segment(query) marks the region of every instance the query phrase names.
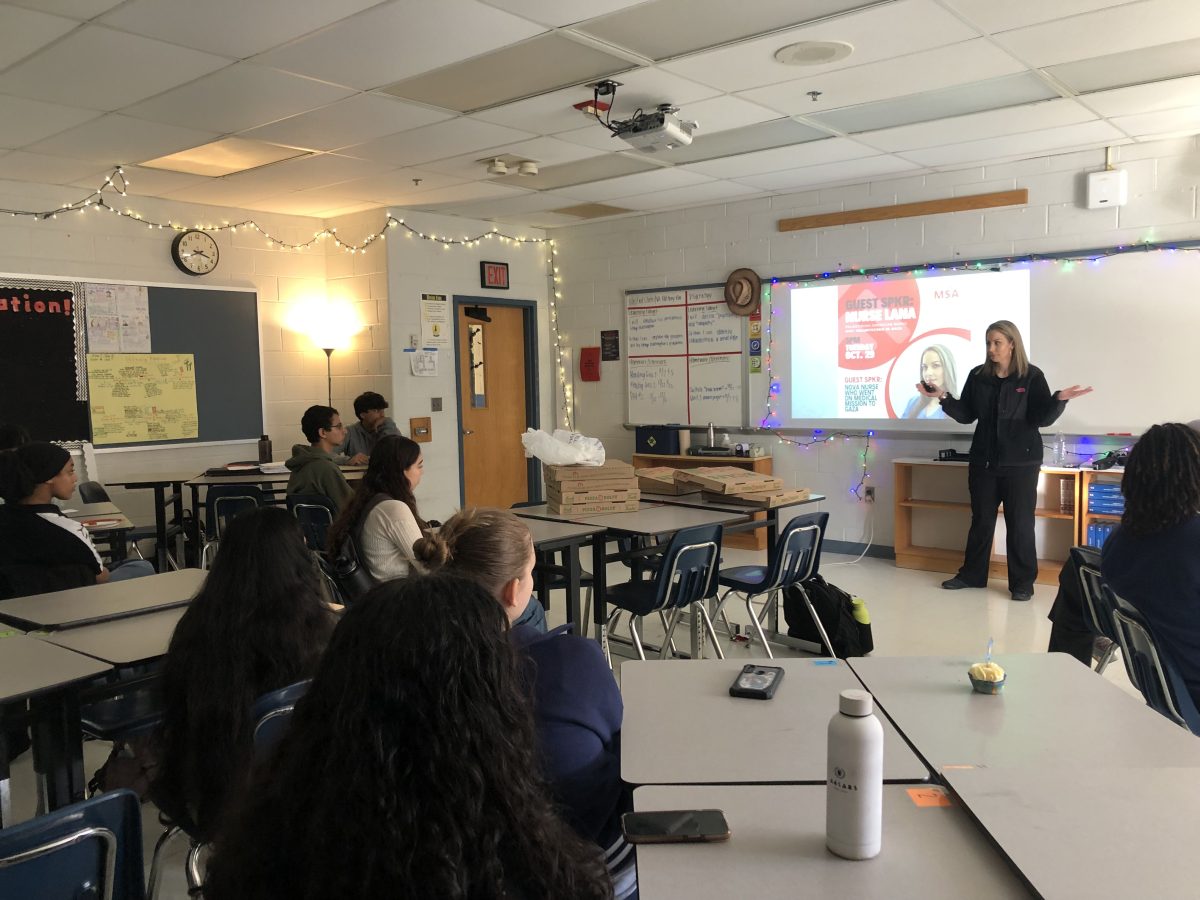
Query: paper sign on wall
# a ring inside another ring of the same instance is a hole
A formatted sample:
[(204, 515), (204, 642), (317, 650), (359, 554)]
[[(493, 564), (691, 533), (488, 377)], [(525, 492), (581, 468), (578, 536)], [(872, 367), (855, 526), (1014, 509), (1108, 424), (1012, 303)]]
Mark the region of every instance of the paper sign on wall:
[(438, 352), (436, 348), (426, 348), (422, 350), (405, 350), (409, 354), (411, 374), (418, 377), (435, 377), (438, 373)]
[(88, 354), (87, 360), (93, 442), (97, 444), (114, 444), (198, 438), (195, 361), (192, 354), (139, 354)]
[(151, 343), (147, 288), (143, 286), (104, 284), (84, 284), (84, 303), (89, 351), (95, 353), (147, 353), (151, 351)]
[(451, 338), (450, 331), (450, 306), (447, 295), (424, 293), (421, 296), (422, 347), (449, 347)]

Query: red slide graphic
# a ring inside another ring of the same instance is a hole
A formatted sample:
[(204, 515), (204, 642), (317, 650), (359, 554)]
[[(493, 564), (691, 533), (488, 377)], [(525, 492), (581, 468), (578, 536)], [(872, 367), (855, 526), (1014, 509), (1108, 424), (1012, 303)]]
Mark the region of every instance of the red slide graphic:
[(873, 369), (894, 360), (911, 343), (920, 313), (920, 295), (915, 277), (881, 282), (867, 282), (838, 287), (838, 314), (839, 368), (855, 370)]

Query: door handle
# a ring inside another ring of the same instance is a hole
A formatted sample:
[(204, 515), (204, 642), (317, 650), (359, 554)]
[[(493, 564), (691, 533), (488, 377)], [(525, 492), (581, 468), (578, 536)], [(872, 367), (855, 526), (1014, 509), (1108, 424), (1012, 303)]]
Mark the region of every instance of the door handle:
[(461, 432), (463, 436), (466, 436), (474, 434), (473, 430), (464, 429), (463, 428)]

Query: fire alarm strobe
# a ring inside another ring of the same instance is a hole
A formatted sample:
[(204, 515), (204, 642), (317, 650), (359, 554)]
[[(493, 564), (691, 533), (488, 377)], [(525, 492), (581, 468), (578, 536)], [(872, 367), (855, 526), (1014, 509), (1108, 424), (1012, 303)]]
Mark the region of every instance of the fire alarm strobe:
[(1128, 201), (1128, 174), (1125, 170), (1108, 169), (1102, 171), (1089, 173), (1087, 177), (1087, 197), (1086, 208), (1091, 209), (1122, 206)]

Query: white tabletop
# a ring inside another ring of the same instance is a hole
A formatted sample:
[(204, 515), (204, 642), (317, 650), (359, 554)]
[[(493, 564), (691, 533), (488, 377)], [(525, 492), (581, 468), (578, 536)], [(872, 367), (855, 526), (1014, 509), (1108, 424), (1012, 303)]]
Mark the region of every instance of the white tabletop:
[(186, 610), (182, 606), (170, 609), (39, 635), (38, 639), (114, 665), (130, 665), (155, 660), (165, 655), (175, 627)]
[[(790, 658), (756, 661), (785, 668), (785, 676), (773, 698), (765, 701), (730, 697), (727, 690), (747, 660), (670, 660), (628, 661), (621, 666), (621, 688), (625, 709), (622, 730), (622, 778), (632, 784), (771, 783), (825, 783), (827, 724), (837, 710), (839, 691), (861, 687), (844, 661)], [(887, 781), (923, 782), (930, 776), (927, 769), (882, 715), (885, 734), (884, 776)]]
[(1045, 900), (1111, 897), (1138, 898), (1194, 898), (1200, 895), (1200, 856), (1195, 851), (1195, 823), (1200, 820), (1200, 770), (1164, 768), (1076, 768), (1064, 757), (1058, 767), (965, 769), (945, 773), (952, 790)]
[(10, 599), (0, 602), (0, 620), (29, 628), (71, 628), (90, 623), (139, 614), (146, 611), (187, 604), (203, 584), (206, 573), (198, 569), (183, 569), (167, 573), (43, 594)]
[(111, 666), (88, 657), (21, 635), (10, 635), (0, 639), (0, 702), (26, 698), (76, 682), (92, 678), (110, 671)]
[(535, 547), (543, 543), (576, 539), (582, 540), (605, 530), (603, 527), (570, 522), (557, 522), (543, 519), (525, 518), (523, 522), (530, 532)]
[(1002, 654), (995, 657), (1008, 673), (1001, 695), (974, 694), (966, 674), (970, 664), (979, 660), (966, 657), (869, 657), (849, 660), (851, 667), (897, 727), (936, 772), (948, 766), (1016, 766), (1034, 768), (1071, 762), (1074, 767), (1127, 766), (1200, 766), (1200, 741), (1066, 654)]
[(633, 792), (636, 810), (718, 808), (724, 811), (732, 835), (727, 842), (707, 844), (640, 845), (636, 853), (641, 900), (714, 900), (822, 898), (945, 900), (996, 898), (1027, 898), (1032, 896), (1011, 867), (960, 807), (937, 805), (919, 806), (909, 792), (917, 791), (923, 800), (945, 800), (942, 787), (884, 785), (882, 852), (872, 860), (850, 861), (833, 856), (825, 847), (825, 785), (647, 786)]
[(631, 511), (580, 517), (580, 521), (605, 527), (610, 531), (646, 536), (667, 535), (691, 527), (740, 522), (747, 518), (751, 510), (732, 511), (706, 510), (677, 506), (658, 506)]
[(827, 499), (826, 495), (812, 493), (805, 499), (786, 502), (770, 508), (753, 506), (724, 500), (701, 493), (692, 493), (681, 495), (653, 495), (657, 501), (669, 505), (681, 506), (702, 509), (745, 513), (769, 512), (773, 509), (780, 510), (794, 506), (820, 502)]

